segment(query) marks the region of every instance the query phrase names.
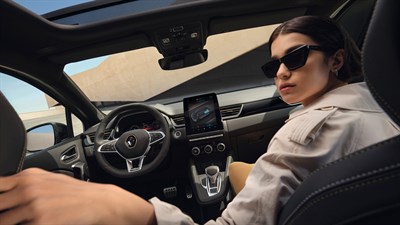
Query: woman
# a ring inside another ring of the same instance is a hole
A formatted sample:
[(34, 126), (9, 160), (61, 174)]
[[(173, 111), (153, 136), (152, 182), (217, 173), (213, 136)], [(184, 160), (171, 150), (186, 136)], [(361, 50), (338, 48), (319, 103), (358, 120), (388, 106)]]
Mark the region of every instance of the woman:
[[(283, 100), (288, 103), (301, 103), (305, 107), (292, 113), (286, 123), (271, 140), (267, 152), (258, 159), (246, 182), (246, 186), (233, 200), (216, 221), (210, 221), (205, 224), (276, 224), (278, 212), (295, 190), (310, 172), (327, 163), (365, 147), (399, 134), (400, 130), (386, 115), (373, 99), (364, 83), (347, 84), (350, 79), (361, 74), (360, 53), (354, 43), (342, 29), (330, 19), (312, 16), (303, 16), (288, 21), (280, 25), (271, 35), (270, 44), (272, 60), (262, 67), (267, 76), (275, 79), (276, 85)], [(86, 183), (61, 175), (54, 174), (36, 169), (30, 169), (10, 177), (0, 178), (0, 223), (11, 224), (25, 222), (69, 224), (73, 223), (88, 224), (102, 223), (107, 224), (193, 224), (193, 220), (174, 206), (154, 198), (148, 202), (116, 186)]]

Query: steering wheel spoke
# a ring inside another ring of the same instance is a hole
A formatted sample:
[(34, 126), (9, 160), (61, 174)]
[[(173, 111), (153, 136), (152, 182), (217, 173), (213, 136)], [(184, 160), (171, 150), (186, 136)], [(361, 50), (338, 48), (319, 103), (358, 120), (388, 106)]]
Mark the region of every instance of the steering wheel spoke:
[(126, 159), (126, 163), (128, 172), (131, 173), (138, 171), (140, 171), (142, 169), (144, 158), (145, 160), (145, 156), (144, 156), (133, 159)]
[(97, 152), (104, 153), (117, 153), (116, 146), (115, 148), (115, 143), (116, 143), (118, 139), (114, 139), (116, 140), (107, 141), (98, 147)]

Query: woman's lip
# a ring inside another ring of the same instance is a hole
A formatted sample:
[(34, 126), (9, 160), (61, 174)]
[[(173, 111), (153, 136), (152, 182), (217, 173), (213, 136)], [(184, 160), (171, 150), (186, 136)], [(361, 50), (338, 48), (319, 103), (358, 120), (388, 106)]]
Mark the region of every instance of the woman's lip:
[(286, 91), (296, 86), (293, 84), (284, 84), (280, 86), (279, 89), (281, 91)]
[(291, 89), (291, 87), (287, 87), (289, 86), (285, 87), (284, 87), (280, 89), (281, 92), (285, 92)]

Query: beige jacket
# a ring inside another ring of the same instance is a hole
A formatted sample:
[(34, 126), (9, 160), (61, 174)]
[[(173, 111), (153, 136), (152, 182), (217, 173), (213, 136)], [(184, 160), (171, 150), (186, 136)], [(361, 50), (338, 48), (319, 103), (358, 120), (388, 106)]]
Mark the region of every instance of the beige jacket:
[[(365, 147), (400, 134), (400, 128), (392, 122), (375, 101), (368, 90), (365, 83), (356, 83), (337, 88), (327, 93), (312, 104), (291, 114), (285, 125), (278, 131), (269, 144), (267, 152), (258, 159), (246, 182), (245, 186), (227, 207), (219, 218), (215, 221), (208, 221), (206, 225), (219, 224), (235, 224), (239, 225), (260, 224), (276, 224), (278, 212), (301, 182), (314, 170), (325, 164), (333, 161)], [(157, 219), (159, 225), (170, 224), (194, 224), (192, 220), (176, 207), (153, 198), (149, 201), (154, 205)]]

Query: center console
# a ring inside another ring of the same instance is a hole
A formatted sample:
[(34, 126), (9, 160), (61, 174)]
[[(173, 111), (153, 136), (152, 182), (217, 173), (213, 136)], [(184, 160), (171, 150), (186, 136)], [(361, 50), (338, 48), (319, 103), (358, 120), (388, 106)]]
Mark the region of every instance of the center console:
[(183, 99), (184, 107), (184, 111), (186, 135), (188, 140), (188, 144), (192, 157), (190, 163), (190, 169), (193, 187), (196, 196), (200, 204), (206, 205), (215, 203), (222, 200), (225, 196), (228, 188), (228, 165), (232, 162), (227, 146), (228, 141), (224, 135), (224, 125), (222, 121), (216, 94), (210, 93), (211, 94), (200, 95)]

